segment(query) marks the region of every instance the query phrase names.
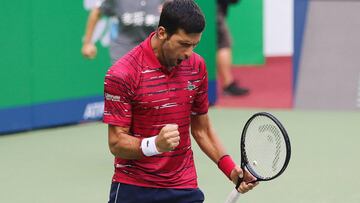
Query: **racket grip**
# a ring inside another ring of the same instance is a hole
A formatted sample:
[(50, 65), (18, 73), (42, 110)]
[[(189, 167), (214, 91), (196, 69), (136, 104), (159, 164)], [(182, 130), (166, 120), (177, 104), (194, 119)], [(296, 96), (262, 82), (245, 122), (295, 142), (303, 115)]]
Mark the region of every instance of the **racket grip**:
[(230, 194), (228, 196), (225, 202), (226, 203), (235, 203), (237, 202), (239, 198), (241, 193), (240, 193), (234, 188)]

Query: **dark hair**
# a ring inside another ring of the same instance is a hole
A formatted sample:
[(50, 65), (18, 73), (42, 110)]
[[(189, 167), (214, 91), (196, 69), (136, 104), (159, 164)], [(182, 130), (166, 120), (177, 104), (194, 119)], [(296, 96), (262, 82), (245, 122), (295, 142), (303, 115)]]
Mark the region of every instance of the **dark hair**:
[(166, 30), (166, 31), (170, 36), (178, 31), (178, 29), (183, 29), (187, 34), (194, 33), (200, 33), (204, 30), (205, 24), (205, 19), (203, 14), (201, 10), (197, 4), (192, 0), (169, 0), (164, 3), (160, 17), (159, 26), (163, 26)]

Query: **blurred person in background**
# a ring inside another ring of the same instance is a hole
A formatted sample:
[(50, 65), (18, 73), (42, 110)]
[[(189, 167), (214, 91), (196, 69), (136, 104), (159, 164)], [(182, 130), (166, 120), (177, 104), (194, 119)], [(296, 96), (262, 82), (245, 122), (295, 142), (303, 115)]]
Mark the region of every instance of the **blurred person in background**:
[(204, 59), (192, 51), (200, 41), (205, 25), (205, 18), (197, 4), (192, 0), (172, 0), (164, 3), (158, 27), (148, 38), (122, 57), (110, 67), (105, 77), (104, 88), (105, 105), (103, 121), (108, 124), (108, 140), (110, 151), (115, 156), (114, 165), (115, 171), (113, 176), (110, 193), (109, 203), (131, 203), (135, 202), (144, 203), (200, 203), (204, 202), (204, 196), (198, 186), (191, 141), (190, 132), (204, 153), (215, 163), (228, 179), (236, 184), (239, 176), (244, 176), (245, 180), (240, 185), (239, 190), (242, 194), (254, 188), (258, 183), (250, 183), (255, 178), (235, 164), (231, 157), (227, 154), (212, 126), (208, 114), (208, 77)]
[(226, 18), (228, 10), (228, 6), (231, 4), (234, 4), (238, 2), (238, 0), (217, 0), (217, 60), (217, 69), (220, 82), (221, 80), (223, 93), (229, 95), (238, 96), (247, 95), (249, 92), (248, 88), (240, 87), (234, 79), (234, 78), (231, 72), (232, 61), (232, 57), (231, 38), (228, 27), (226, 23)]
[(87, 23), (85, 33), (83, 40), (83, 45), (81, 51), (83, 56), (90, 59), (96, 58), (97, 52), (97, 48), (92, 40), (96, 24), (103, 15), (117, 19), (117, 23), (113, 23), (111, 27), (110, 42), (110, 54), (111, 62), (113, 63), (122, 56), (124, 55), (147, 37), (150, 33), (154, 31), (158, 23), (159, 17), (161, 10), (162, 4), (164, 0), (98, 0), (96, 7), (90, 11)]

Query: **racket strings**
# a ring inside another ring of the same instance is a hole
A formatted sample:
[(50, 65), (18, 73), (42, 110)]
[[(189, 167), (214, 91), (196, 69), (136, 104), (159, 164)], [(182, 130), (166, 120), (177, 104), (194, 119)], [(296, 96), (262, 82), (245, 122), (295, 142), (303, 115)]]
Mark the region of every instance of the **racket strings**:
[(279, 159), (280, 159), (281, 141), (281, 134), (280, 130), (275, 126), (270, 124), (266, 124), (259, 127), (259, 132), (262, 133), (269, 131), (273, 136), (267, 136), (268, 141), (272, 143), (273, 142), (275, 142), (275, 156), (272, 163), (272, 167), (273, 171), (276, 171)]
[(248, 163), (247, 167), (249, 170), (263, 179), (269, 179), (275, 176), (280, 172), (283, 167), (285, 163), (286, 155), (286, 146), (284, 138), (280, 129), (271, 119), (265, 116), (256, 116), (250, 123), (248, 127), (246, 132), (245, 143), (245, 150), (247, 157), (249, 163)]

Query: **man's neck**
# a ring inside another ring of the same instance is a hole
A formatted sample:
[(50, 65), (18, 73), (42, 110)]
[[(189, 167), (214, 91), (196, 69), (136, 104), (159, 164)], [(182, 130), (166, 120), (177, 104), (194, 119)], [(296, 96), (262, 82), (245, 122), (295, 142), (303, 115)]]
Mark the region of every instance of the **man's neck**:
[(160, 53), (162, 53), (161, 50), (161, 43), (162, 43), (157, 36), (157, 34), (154, 34), (151, 39), (151, 47), (156, 57), (159, 61), (161, 65), (166, 67), (169, 72), (171, 71), (173, 67), (169, 67), (165, 65), (163, 64), (165, 64), (164, 60), (164, 56)]

